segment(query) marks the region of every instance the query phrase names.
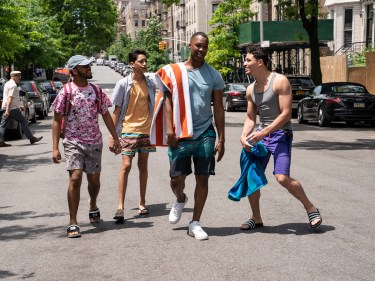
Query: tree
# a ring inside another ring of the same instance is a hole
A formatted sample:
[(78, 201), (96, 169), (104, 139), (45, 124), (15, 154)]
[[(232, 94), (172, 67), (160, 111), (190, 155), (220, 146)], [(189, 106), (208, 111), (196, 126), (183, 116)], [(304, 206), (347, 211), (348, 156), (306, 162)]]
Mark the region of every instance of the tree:
[(9, 1), (0, 0), (0, 42), (0, 65), (6, 64), (14, 62), (16, 56), (22, 53), (25, 47), (25, 43), (24, 36), (22, 28), (26, 23), (25, 16), (26, 10), (18, 5), (18, 1)]
[(161, 0), (161, 3), (164, 4), (168, 7), (174, 4), (177, 4), (181, 1), (179, 0)]
[(162, 32), (163, 26), (160, 21), (160, 19), (156, 14), (147, 20), (147, 27), (139, 31), (134, 41), (134, 46), (138, 46), (147, 51), (148, 55), (148, 67), (149, 71), (155, 72), (161, 67), (168, 63), (169, 63), (168, 54), (168, 50), (159, 50), (159, 42), (162, 41)]
[(133, 44), (131, 39), (129, 35), (125, 33), (121, 33), (119, 37), (115, 42), (113, 45), (111, 45), (107, 52), (110, 55), (116, 55), (120, 61), (127, 62), (128, 58), (129, 51), (133, 48)]
[(240, 58), (241, 54), (239, 49), (237, 49), (238, 43), (238, 35), (236, 32), (238, 26), (243, 23), (249, 21), (253, 14), (250, 10), (249, 7), (252, 0), (226, 0), (218, 5), (218, 9), (214, 13), (209, 23), (213, 28), (209, 35), (210, 43), (209, 50), (206, 57), (207, 62), (217, 69), (223, 77), (232, 72), (233, 72), (233, 68), (227, 65), (227, 62)]
[(46, 11), (50, 16), (56, 16), (63, 34), (64, 34), (64, 44), (69, 47), (67, 56), (75, 54), (92, 55), (92, 54), (108, 48), (115, 38), (115, 25), (117, 21), (117, 12), (113, 0), (98, 0), (94, 1), (80, 0), (42, 0)]
[(63, 59), (63, 44), (61, 40), (61, 37), (55, 17), (50, 17), (46, 16), (42, 8), (39, 4), (40, 0), (29, 0), (25, 1), (18, 1), (18, 8), (23, 7), (25, 10), (24, 19), (25, 21), (22, 32), (24, 36), (25, 45), (22, 54), (18, 54), (16, 57), (16, 62), (19, 67), (24, 70), (28, 70), (26, 73), (26, 79), (32, 79), (34, 66), (37, 66), (45, 68), (51, 68), (55, 67), (61, 63)]
[(170, 61), (168, 57), (168, 50), (159, 50), (159, 44), (162, 40), (162, 31), (163, 27), (158, 16), (154, 15), (149, 19), (147, 21), (147, 27), (139, 30), (136, 37), (133, 42), (128, 35), (122, 34), (120, 35), (120, 39), (115, 42), (108, 50), (108, 53), (117, 55), (122, 61), (127, 61), (128, 57), (128, 54), (131, 50), (136, 48), (145, 50), (147, 52), (148, 62), (148, 71), (154, 72), (166, 64), (168, 64)]
[(320, 0), (299, 0), (295, 2), (291, 0), (282, 1), (282, 0), (278, 3), (284, 8), (283, 18), (290, 19), (290, 20), (297, 19), (301, 19), (303, 26), (307, 33), (309, 38), (310, 47), (311, 53), (311, 68), (312, 70), (311, 77), (315, 84), (322, 84), (322, 76), (320, 64), (319, 40), (318, 35), (318, 18), (323, 15), (319, 12), (321, 7), (319, 1)]

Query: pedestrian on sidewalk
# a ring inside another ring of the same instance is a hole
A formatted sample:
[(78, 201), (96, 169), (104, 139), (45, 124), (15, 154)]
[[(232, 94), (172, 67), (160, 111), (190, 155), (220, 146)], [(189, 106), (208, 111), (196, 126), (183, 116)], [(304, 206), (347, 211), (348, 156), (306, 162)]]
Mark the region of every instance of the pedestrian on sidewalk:
[[(158, 96), (156, 103), (152, 131), (152, 142), (161, 145), (169, 145), (168, 152), (170, 164), (170, 185), (176, 198), (169, 214), (169, 222), (175, 224), (179, 221), (188, 198), (184, 192), (186, 177), (192, 173), (191, 164), (191, 158), (194, 163), (196, 183), (194, 197), (195, 201), (192, 220), (189, 224), (188, 234), (200, 240), (208, 239), (208, 235), (201, 227), (200, 219), (208, 193), (208, 182), (209, 176), (214, 174), (215, 164), (215, 154), (218, 154), (217, 161), (221, 160), (224, 154), (224, 144), (225, 140), (224, 127), (224, 112), (222, 100), (223, 91), (225, 84), (219, 72), (207, 64), (205, 60), (209, 42), (207, 35), (201, 31), (192, 35), (189, 45), (190, 53), (188, 60), (183, 63), (166, 65), (157, 72), (161, 90), (163, 94)], [(216, 132), (213, 126), (213, 114), (215, 119)], [(166, 128), (159, 127), (164, 123), (165, 122)], [(217, 130), (218, 140), (215, 146)], [(213, 113), (211, 107), (211, 102), (213, 102)], [(164, 136), (161, 132), (167, 132)]]
[[(99, 114), (102, 115), (105, 124), (114, 139), (111, 150), (117, 153), (118, 149), (120, 145), (114, 124), (108, 109), (112, 105), (109, 99), (99, 86), (88, 82), (92, 75), (89, 58), (79, 55), (75, 55), (70, 58), (67, 65), (71, 73), (74, 78), (73, 82), (67, 84), (60, 91), (53, 103), (51, 107), (54, 112), (54, 116), (52, 129), (53, 147), (53, 163), (60, 163), (61, 157), (59, 149), (59, 140), (62, 132), (63, 137), (62, 142), (64, 148), (66, 163), (66, 167), (69, 173), (69, 185), (67, 194), (70, 216), (69, 226), (67, 230), (67, 234), (69, 238), (81, 237), (80, 229), (77, 222), (77, 215), (80, 198), (80, 190), (84, 171), (87, 175), (89, 198), (89, 219), (91, 223), (96, 223), (100, 222), (100, 211), (97, 205), (97, 199), (100, 188), (100, 179), (102, 152), (102, 135), (100, 131), (98, 119)], [(63, 133), (61, 123), (64, 118)]]
[[(306, 195), (299, 181), (290, 177), (291, 153), (293, 134), (291, 125), (292, 105), (292, 93), (290, 84), (287, 78), (283, 75), (270, 71), (267, 67), (269, 60), (267, 50), (258, 46), (248, 47), (244, 65), (246, 75), (251, 75), (255, 78), (255, 82), (248, 86), (246, 94), (248, 101), (247, 112), (240, 140), (243, 147), (246, 151), (250, 151), (252, 147), (261, 140), (268, 150), (268, 155), (260, 160), (262, 166), (265, 171), (272, 153), (274, 160), (274, 174), (279, 184), (284, 187), (296, 198), (302, 203), (307, 213), (311, 228), (318, 227), (322, 222), (322, 218), (318, 210), (310, 201)], [(241, 230), (249, 230), (263, 226), (260, 210), (260, 189), (248, 196), (252, 213), (252, 217), (241, 225)], [(258, 127), (254, 130), (256, 123), (257, 112), (259, 113), (260, 123)]]
[[(112, 97), (112, 102), (115, 107), (112, 116), (113, 121), (116, 126), (118, 136), (120, 136), (122, 163), (118, 178), (118, 194), (117, 211), (113, 219), (122, 221), (124, 218), (124, 203), (129, 174), (132, 167), (132, 162), (136, 153), (138, 153), (138, 161), (140, 197), (138, 208), (139, 215), (146, 215), (150, 212), (146, 206), (146, 191), (148, 176), (148, 162), (149, 152), (155, 152), (156, 148), (150, 143), (150, 129), (155, 101), (156, 86), (149, 78), (144, 75), (147, 69), (147, 54), (144, 50), (136, 49), (129, 53), (128, 58), (132, 71), (129, 75), (117, 82)], [(109, 143), (112, 144), (114, 140), (110, 137)]]
[(22, 111), (26, 110), (20, 103), (19, 90), (18, 85), (21, 79), (21, 71), (12, 71), (10, 74), (10, 80), (4, 84), (2, 109), (4, 111), (0, 125), (0, 147), (8, 147), (12, 145), (4, 142), (5, 132), (8, 127), (10, 123), (13, 119), (20, 123), (23, 131), (26, 136), (29, 140), (31, 145), (41, 140), (44, 137), (35, 137), (31, 132), (28, 126), (28, 120), (23, 116)]

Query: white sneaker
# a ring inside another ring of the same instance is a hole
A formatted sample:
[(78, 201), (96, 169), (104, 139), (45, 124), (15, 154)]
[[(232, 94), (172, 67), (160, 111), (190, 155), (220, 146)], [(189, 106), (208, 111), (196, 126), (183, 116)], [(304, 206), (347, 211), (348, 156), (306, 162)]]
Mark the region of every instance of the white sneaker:
[(193, 237), (194, 237), (199, 240), (207, 240), (208, 238), (208, 237), (207, 233), (203, 230), (199, 221), (193, 221), (189, 223), (189, 227), (188, 234)]
[(177, 202), (177, 198), (174, 202), (169, 215), (169, 222), (172, 224), (176, 224), (181, 218), (183, 209), (185, 205), (188, 200), (188, 198), (185, 193), (185, 202), (181, 203)]

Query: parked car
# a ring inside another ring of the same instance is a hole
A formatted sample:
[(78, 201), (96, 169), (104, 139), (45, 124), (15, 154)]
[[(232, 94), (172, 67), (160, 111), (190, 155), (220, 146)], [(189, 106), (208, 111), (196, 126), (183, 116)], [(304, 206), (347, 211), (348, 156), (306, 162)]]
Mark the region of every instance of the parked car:
[(143, 74), (150, 79), (155, 85), (158, 90), (158, 85), (155, 75), (156, 77), (156, 73), (151, 72), (147, 72)]
[(122, 73), (123, 67), (125, 67), (125, 64), (120, 62), (118, 63), (117, 64), (114, 69), (115, 69), (116, 72)]
[(126, 77), (127, 76), (131, 73), (132, 73), (132, 69), (130, 65), (125, 65), (121, 72), (122, 76)]
[(46, 90), (49, 94), (49, 104), (50, 106), (56, 97), (58, 92), (58, 90), (55, 85), (54, 81), (50, 80), (45, 80), (47, 81), (43, 81), (39, 82), (39, 84), (43, 90)]
[(20, 84), (21, 88), (28, 93), (29, 96), (33, 101), (35, 105), (35, 109), (39, 119), (43, 119), (48, 116), (49, 108), (49, 95), (47, 91), (41, 88), (39, 84), (32, 80), (28, 80), (30, 81), (21, 81)]
[(223, 101), (224, 107), (227, 112), (234, 111), (235, 109), (242, 108), (246, 108), (247, 106), (246, 89), (246, 85), (248, 84), (240, 83), (227, 83), (225, 87), (223, 97)]
[(55, 69), (54, 74), (52, 78), (53, 81), (60, 81), (65, 84), (66, 83), (69, 81), (70, 77), (70, 72), (68, 68), (67, 68), (60, 67)]
[(299, 123), (306, 123), (309, 121), (317, 121), (320, 126), (328, 126), (331, 122), (338, 121), (345, 121), (348, 125), (352, 125), (356, 122), (360, 121), (369, 123), (373, 126), (375, 126), (375, 95), (371, 95), (362, 84), (351, 82), (331, 82), (329, 83), (324, 83), (315, 87), (309, 97), (302, 99), (299, 103), (297, 117)]
[[(21, 111), (25, 118), (33, 123), (37, 122), (36, 121), (36, 115), (35, 106), (33, 102), (29, 97), (27, 93), (21, 89), (19, 89), (20, 103), (24, 110)], [(6, 131), (5, 135), (5, 139), (18, 139), (22, 138), (23, 131), (21, 125), (16, 120), (12, 119)], [(1, 108), (3, 100), (3, 87), (5, 83), (5, 80), (3, 81), (0, 80), (0, 122), (1, 120), (4, 112)]]
[(104, 64), (104, 59), (100, 58), (99, 57), (96, 61), (96, 65), (99, 66), (99, 65), (103, 66)]
[(63, 89), (63, 85), (64, 85), (61, 81), (53, 81), (57, 91), (57, 94), (61, 89), (62, 87)]
[(300, 75), (288, 75), (285, 77), (287, 77), (291, 85), (292, 93), (292, 112), (293, 116), (295, 116), (297, 112), (298, 104), (300, 100), (308, 96), (311, 92), (315, 86), (311, 78), (312, 77)]

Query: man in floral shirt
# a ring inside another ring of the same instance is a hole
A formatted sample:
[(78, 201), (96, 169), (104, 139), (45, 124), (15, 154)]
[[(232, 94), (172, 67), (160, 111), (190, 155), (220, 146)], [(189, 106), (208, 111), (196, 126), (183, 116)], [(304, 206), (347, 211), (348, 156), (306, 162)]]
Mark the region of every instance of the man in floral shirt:
[[(102, 115), (104, 121), (115, 142), (111, 144), (110, 150), (118, 154), (120, 145), (114, 124), (108, 109), (111, 105), (109, 98), (104, 94), (99, 86), (89, 83), (87, 80), (92, 78), (92, 74), (89, 59), (80, 55), (75, 55), (69, 59), (67, 66), (74, 78), (73, 82), (65, 85), (65, 89), (61, 89), (51, 108), (54, 112), (54, 116), (52, 129), (53, 145), (53, 163), (60, 163), (61, 157), (59, 149), (59, 141), (61, 133), (62, 121), (66, 112), (67, 114), (65, 121), (62, 144), (63, 143), (67, 169), (69, 173), (68, 202), (70, 214), (70, 222), (67, 230), (67, 234), (69, 238), (81, 237), (80, 229), (77, 223), (77, 214), (80, 198), (80, 191), (83, 173), (87, 173), (88, 189), (90, 197), (89, 203), (90, 207), (89, 214), (90, 223), (95, 223), (100, 221), (100, 212), (97, 206), (96, 201), (100, 188), (100, 180), (102, 149), (102, 135), (99, 128), (98, 118), (99, 114)], [(70, 105), (66, 106), (67, 101)]]

